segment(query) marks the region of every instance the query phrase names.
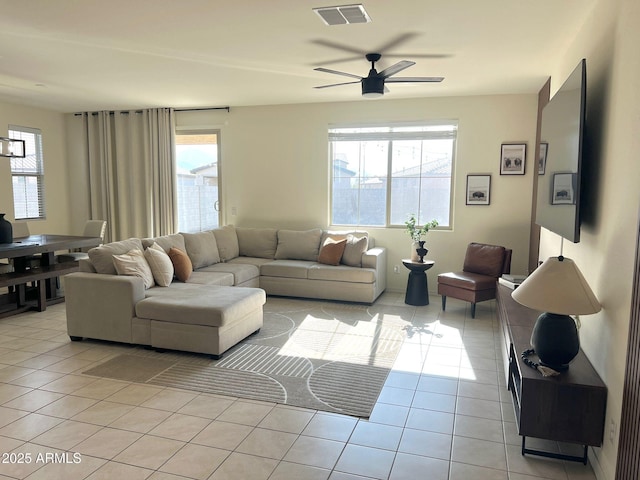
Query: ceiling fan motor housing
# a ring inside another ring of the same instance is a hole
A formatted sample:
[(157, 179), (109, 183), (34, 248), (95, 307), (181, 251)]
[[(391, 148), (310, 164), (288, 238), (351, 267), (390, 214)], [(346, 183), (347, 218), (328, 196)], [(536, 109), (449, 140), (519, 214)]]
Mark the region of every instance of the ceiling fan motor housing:
[(362, 88), (362, 96), (376, 96), (383, 95), (385, 86), (384, 77), (374, 76), (370, 76), (368, 77), (362, 78), (361, 82)]

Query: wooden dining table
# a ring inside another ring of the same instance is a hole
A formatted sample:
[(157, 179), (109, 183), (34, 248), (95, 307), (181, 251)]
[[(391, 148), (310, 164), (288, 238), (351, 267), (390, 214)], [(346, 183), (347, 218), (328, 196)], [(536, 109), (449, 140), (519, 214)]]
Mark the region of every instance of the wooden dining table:
[[(12, 259), (14, 272), (0, 274), (0, 284), (15, 285), (17, 291), (9, 293), (15, 297), (15, 313), (25, 310), (26, 304), (25, 298), (26, 284), (32, 282), (44, 282), (38, 289), (38, 310), (44, 310), (47, 303), (54, 303), (63, 299), (62, 297), (56, 297), (56, 279), (59, 274), (68, 273), (78, 266), (71, 264), (66, 266), (62, 264), (56, 265), (55, 252), (65, 251), (82, 248), (90, 248), (100, 245), (103, 240), (99, 237), (78, 236), (51, 234), (38, 234), (14, 239), (12, 243), (0, 244), (0, 259)], [(34, 268), (32, 262), (34, 258), (39, 262)], [(5, 300), (5, 304), (12, 303)]]

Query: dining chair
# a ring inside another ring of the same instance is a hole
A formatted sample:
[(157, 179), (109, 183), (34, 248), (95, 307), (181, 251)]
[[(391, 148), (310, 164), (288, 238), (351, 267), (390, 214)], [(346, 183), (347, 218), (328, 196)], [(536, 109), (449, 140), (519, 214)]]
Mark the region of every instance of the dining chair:
[(15, 222), (12, 224), (13, 230), (13, 238), (16, 239), (28, 237), (30, 235), (30, 231), (27, 222)]
[[(17, 239), (25, 238), (30, 236), (30, 230), (27, 222), (22, 221), (20, 222), (15, 222), (12, 224), (14, 241)], [(24, 258), (26, 268), (35, 268), (41, 265), (41, 254), (36, 254)]]
[[(94, 237), (100, 237), (101, 241), (104, 240), (107, 222), (103, 220), (88, 220), (85, 224), (83, 232), (83, 236)], [(82, 259), (89, 259), (87, 251), (83, 251), (80, 248), (78, 251), (74, 251), (62, 254), (56, 256), (56, 261), (57, 263), (78, 261)]]

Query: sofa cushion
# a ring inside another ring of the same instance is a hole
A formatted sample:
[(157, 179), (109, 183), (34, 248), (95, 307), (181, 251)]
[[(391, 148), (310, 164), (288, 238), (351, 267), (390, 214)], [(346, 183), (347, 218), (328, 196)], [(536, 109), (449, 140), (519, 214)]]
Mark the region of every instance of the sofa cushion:
[(239, 255), (251, 257), (267, 258), (274, 259), (277, 247), (277, 230), (270, 228), (244, 228), (236, 227), (236, 231), (238, 239), (239, 249)]
[(227, 263), (232, 264), (255, 265), (258, 269), (264, 264), (273, 262), (273, 259), (260, 258), (254, 257), (236, 257)]
[(168, 254), (173, 264), (176, 278), (182, 282), (186, 282), (189, 278), (193, 270), (192, 264), (190, 259), (186, 252), (174, 247), (169, 250)]
[(311, 266), (316, 264), (312, 262), (297, 260), (276, 260), (265, 264), (260, 267), (260, 272), (261, 276), (282, 277), (304, 279), (308, 278), (308, 271)]
[(368, 247), (368, 236), (358, 237), (351, 235), (348, 235), (344, 253), (343, 252), (341, 263), (354, 267), (361, 267), (362, 256)]
[(214, 234), (209, 231), (194, 233), (182, 233), (185, 242), (186, 252), (190, 259), (194, 269), (196, 269), (221, 262), (216, 241)]
[(227, 225), (222, 227), (211, 230), (215, 237), (221, 262), (225, 262), (228, 261), (239, 256), (239, 248), (238, 239), (235, 227), (232, 225)]
[(331, 266), (320, 264), (315, 264), (308, 269), (308, 278), (311, 280), (323, 280), (341, 282), (363, 283), (370, 284), (376, 282), (376, 274), (374, 269), (362, 268), (357, 268), (346, 266)]
[(117, 273), (113, 262), (113, 255), (117, 255), (124, 254), (134, 249), (143, 250), (143, 247), (140, 239), (134, 238), (126, 240), (104, 244), (89, 250), (88, 255), (97, 273), (114, 275)]
[(324, 264), (336, 266), (340, 264), (347, 242), (346, 238), (339, 240), (334, 240), (331, 238), (327, 238), (321, 248), (318, 257), (318, 262)]
[(229, 286), (234, 286), (234, 275), (227, 272), (213, 272), (193, 271), (188, 280), (184, 283), (189, 284), (212, 285)]
[(259, 270), (257, 266), (249, 264), (235, 263), (220, 263), (199, 269), (196, 273), (200, 272), (213, 273), (225, 273), (233, 276), (232, 285), (238, 285), (259, 277)]
[(165, 252), (169, 251), (171, 247), (175, 247), (183, 251), (186, 251), (185, 243), (184, 238), (181, 234), (177, 233), (175, 234), (168, 235), (152, 238), (145, 238), (141, 240), (144, 248), (148, 248), (154, 244), (152, 243), (157, 243)]
[(319, 252), (320, 240), (322, 233), (322, 229), (313, 229), (305, 231), (281, 230), (277, 231), (277, 247), (275, 255), (275, 259), (293, 259), (313, 261), (317, 260)]
[(148, 297), (138, 302), (135, 307), (136, 317), (175, 323), (222, 327), (240, 321), (252, 312), (261, 309), (267, 299), (264, 290), (254, 288), (232, 287), (220, 287), (212, 288), (204, 286), (199, 287), (195, 285), (191, 288), (180, 289), (179, 294), (173, 294), (167, 289), (161, 290), (163, 294)]
[(156, 284), (163, 287), (169, 286), (173, 280), (174, 272), (173, 264), (169, 256), (161, 246), (154, 242), (150, 247), (145, 250), (144, 255), (151, 270)]
[(113, 255), (112, 259), (117, 275), (134, 276), (142, 278), (144, 282), (145, 289), (148, 289), (154, 285), (154, 278), (150, 267), (146, 260), (142, 251), (138, 249), (133, 249), (126, 253), (117, 255)]

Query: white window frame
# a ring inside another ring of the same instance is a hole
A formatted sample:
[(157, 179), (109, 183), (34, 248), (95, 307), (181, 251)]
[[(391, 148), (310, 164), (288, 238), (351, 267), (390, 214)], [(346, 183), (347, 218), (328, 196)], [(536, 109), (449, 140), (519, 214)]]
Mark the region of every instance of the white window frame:
[[(328, 130), (329, 168), (330, 172), (329, 193), (329, 223), (334, 226), (364, 226), (385, 228), (390, 227), (405, 227), (404, 223), (391, 223), (392, 182), (392, 160), (393, 150), (392, 141), (397, 140), (414, 140), (447, 139), (453, 140), (451, 166), (449, 205), (449, 217), (448, 222), (441, 222), (440, 229), (451, 229), (453, 225), (453, 204), (456, 146), (458, 123), (454, 120), (439, 120), (430, 122), (382, 124), (370, 125), (331, 125)], [(371, 225), (334, 223), (333, 210), (334, 164), (333, 141), (388, 141), (387, 180), (386, 198), (385, 203), (386, 208), (384, 225)], [(406, 213), (412, 213), (419, 215), (419, 211)]]
[[(15, 139), (25, 140), (25, 158), (11, 158), (11, 170), (14, 205), (14, 220), (20, 220), (46, 219), (44, 187), (44, 160), (42, 144), (42, 133), (40, 129), (28, 127), (9, 125), (8, 136)], [(25, 188), (34, 178), (36, 191), (35, 195)], [(22, 179), (23, 186), (22, 191), (15, 189)], [(18, 205), (26, 205), (19, 209)], [(30, 162), (32, 166), (28, 167)]]

